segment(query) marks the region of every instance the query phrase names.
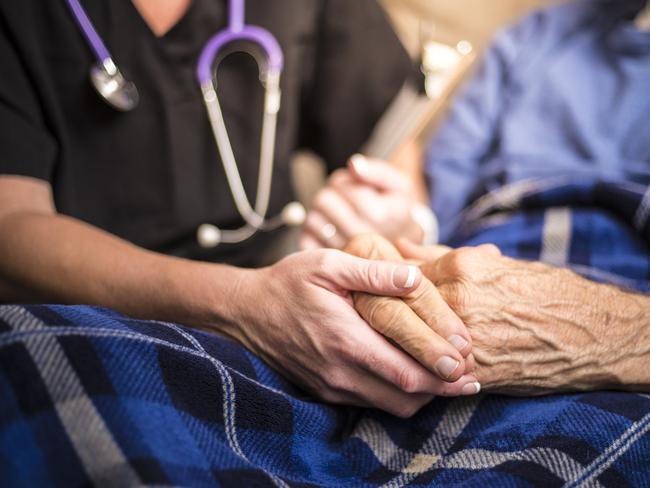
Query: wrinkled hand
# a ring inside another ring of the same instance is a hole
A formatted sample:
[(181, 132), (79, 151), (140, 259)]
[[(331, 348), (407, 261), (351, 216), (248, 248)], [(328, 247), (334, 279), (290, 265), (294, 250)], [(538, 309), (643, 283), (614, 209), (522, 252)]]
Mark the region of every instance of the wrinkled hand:
[(412, 220), (412, 209), (417, 203), (413, 182), (401, 171), (382, 161), (368, 159), (358, 155), (351, 158), (347, 169), (342, 169), (333, 173), (324, 189), (319, 192), (308, 215), (300, 242), (301, 249), (316, 249), (324, 247), (342, 249), (352, 237), (362, 234), (376, 233), (391, 239), (405, 237), (420, 243), (423, 236), (422, 229)]
[[(444, 301), (433, 284), (426, 278), (409, 293), (400, 298), (375, 296), (367, 293), (354, 293), (354, 304), (359, 313), (380, 333), (394, 342), (429, 370), (445, 381), (453, 382), (461, 379), (466, 386), (462, 394), (474, 394), (480, 392), (480, 385), (466, 381), (474, 368), (474, 359), (471, 353), (471, 337), (462, 322)], [(369, 259), (399, 262), (404, 259), (391, 243), (377, 235), (364, 235), (352, 239), (346, 248), (346, 252)], [(449, 389), (458, 391), (454, 385), (450, 385)]]
[[(379, 408), (402, 417), (411, 416), (436, 395), (444, 393), (459, 395), (463, 386), (462, 382), (452, 385), (439, 379), (371, 328), (353, 309), (351, 291), (363, 291), (377, 295), (402, 296), (419, 286), (422, 276), (418, 268), (400, 263), (370, 261), (332, 250), (320, 250), (294, 254), (272, 267), (248, 272), (246, 281), (237, 283), (240, 297), (237, 314), (241, 320), (226, 333), (242, 343), (284, 375), (323, 400), (333, 403)], [(462, 381), (475, 381), (472, 376)]]
[[(477, 376), (485, 389), (510, 394), (541, 394), (554, 392), (621, 387), (621, 377), (634, 378), (640, 376), (631, 371), (624, 371), (626, 351), (633, 351), (632, 344), (640, 339), (628, 329), (616, 326), (625, 323), (639, 323), (640, 309), (637, 301), (616, 289), (591, 282), (565, 269), (554, 268), (540, 263), (526, 262), (503, 257), (498, 249), (491, 245), (456, 250), (440, 247), (425, 248), (401, 241), (398, 246), (404, 257), (425, 262), (421, 267), (424, 273), (436, 286), (441, 296), (462, 320), (472, 336)], [(432, 299), (430, 307), (439, 306)]]

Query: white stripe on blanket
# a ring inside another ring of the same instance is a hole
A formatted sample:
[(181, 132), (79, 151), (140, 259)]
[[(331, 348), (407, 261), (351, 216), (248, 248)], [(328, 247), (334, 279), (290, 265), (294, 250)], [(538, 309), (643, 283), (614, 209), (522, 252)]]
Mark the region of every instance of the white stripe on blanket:
[(645, 194), (637, 211), (634, 218), (634, 224), (637, 230), (642, 231), (647, 223), (650, 216), (650, 187), (649, 187)]
[[(50, 395), (62, 424), (75, 450), (94, 486), (141, 486), (139, 478), (128, 462), (99, 413), (85, 391), (78, 377), (69, 362), (63, 349), (54, 336), (35, 335), (26, 338), (23, 342), (39, 372)], [(46, 328), (42, 322), (24, 309), (19, 307), (5, 307), (0, 310), (0, 317), (18, 331), (32, 331)]]
[(542, 247), (540, 255), (540, 261), (555, 266), (565, 266), (569, 259), (570, 253), (572, 229), (572, 213), (570, 208), (566, 207), (560, 208), (552, 208), (546, 211), (542, 240)]

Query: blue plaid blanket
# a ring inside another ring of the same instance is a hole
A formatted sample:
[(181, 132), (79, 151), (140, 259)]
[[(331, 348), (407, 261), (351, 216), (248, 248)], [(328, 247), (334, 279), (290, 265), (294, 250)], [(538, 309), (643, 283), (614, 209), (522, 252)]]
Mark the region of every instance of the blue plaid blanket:
[[(173, 324), (133, 320), (104, 309), (56, 306), (0, 306), (0, 478), (2, 486), (271, 486), (294, 487), (329, 486), (611, 486), (650, 486), (650, 395), (600, 392), (529, 399), (487, 395), (472, 398), (436, 399), (411, 420), (401, 420), (378, 411), (336, 407), (317, 403), (281, 378), (256, 357), (231, 341)], [(644, 291), (649, 289), (650, 197), (643, 188), (622, 185), (531, 182), (490, 195), (464, 214), (454, 243), (496, 242), (510, 255), (568, 265), (587, 276)]]

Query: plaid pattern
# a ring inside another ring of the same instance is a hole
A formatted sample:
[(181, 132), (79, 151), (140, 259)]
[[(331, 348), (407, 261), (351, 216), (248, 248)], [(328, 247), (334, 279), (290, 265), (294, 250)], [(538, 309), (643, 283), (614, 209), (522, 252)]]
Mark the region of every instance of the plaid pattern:
[(610, 283), (641, 292), (650, 292), (650, 189), (634, 183), (582, 182), (559, 178), (522, 181), (486, 195), (461, 215), (455, 236), (451, 238), (450, 244), (455, 247), (465, 245), (473, 246), (490, 242), (498, 244), (504, 254), (517, 258), (542, 261), (557, 266), (568, 267), (579, 273), (597, 281)]
[[(243, 348), (227, 340), (172, 324), (132, 320), (105, 309), (55, 306), (0, 306), (0, 477), (3, 486), (271, 486), (294, 487), (325, 486), (604, 486), (650, 486), (650, 395), (605, 392), (553, 396), (531, 399), (484, 395), (475, 398), (437, 399), (407, 422), (377, 411), (333, 407), (313, 402)], [(514, 230), (542, 209), (533, 199), (549, 196), (561, 186), (520, 193), (499, 205), (485, 201), (468, 213), (463, 228), (472, 242), (501, 227), (532, 242), (532, 233)], [(556, 213), (542, 219), (539, 253), (554, 261), (580, 254), (577, 222), (590, 214), (556, 209)], [(642, 192), (638, 196), (630, 223), (637, 217), (640, 240), (628, 231), (614, 240), (630, 237), (632, 247), (649, 242)], [(645, 276), (635, 268), (616, 265), (605, 275), (641, 284)], [(517, 253), (516, 239), (497, 232), (513, 255)], [(514, 205), (526, 210), (506, 216), (495, 212)], [(602, 223), (623, 225), (624, 218), (603, 215)], [(594, 191), (580, 185), (563, 190)], [(591, 268), (598, 264), (592, 258), (585, 266)]]

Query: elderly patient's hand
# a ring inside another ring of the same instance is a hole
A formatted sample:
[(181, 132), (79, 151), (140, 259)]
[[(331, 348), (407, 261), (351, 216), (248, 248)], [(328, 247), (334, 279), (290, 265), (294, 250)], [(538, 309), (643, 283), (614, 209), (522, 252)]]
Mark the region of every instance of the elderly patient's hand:
[[(423, 261), (422, 271), (435, 285), (444, 299), (468, 327), (473, 340), (473, 352), (476, 358), (478, 379), (487, 390), (516, 394), (540, 394), (552, 392), (620, 387), (622, 383), (634, 383), (639, 376), (626, 358), (634, 348), (630, 345), (643, 339), (621, 324), (639, 324), (641, 315), (639, 304), (634, 297), (615, 288), (588, 281), (565, 269), (554, 268), (540, 263), (524, 262), (503, 257), (497, 248), (490, 245), (453, 251), (440, 247), (424, 248), (400, 241), (399, 248), (404, 257)], [(436, 300), (431, 300), (429, 308), (440, 307)]]
[[(390, 339), (426, 367), (449, 383), (443, 383), (436, 394), (443, 395), (476, 394), (481, 389), (472, 373), (474, 361), (471, 351), (471, 338), (462, 322), (448, 306), (430, 281), (423, 279), (420, 285), (403, 299), (380, 297), (358, 292), (353, 295), (356, 309), (378, 332)], [(346, 251), (357, 256), (375, 260), (387, 260), (398, 262), (404, 260), (396, 248), (386, 240), (377, 235), (365, 235), (354, 238), (347, 247)]]

